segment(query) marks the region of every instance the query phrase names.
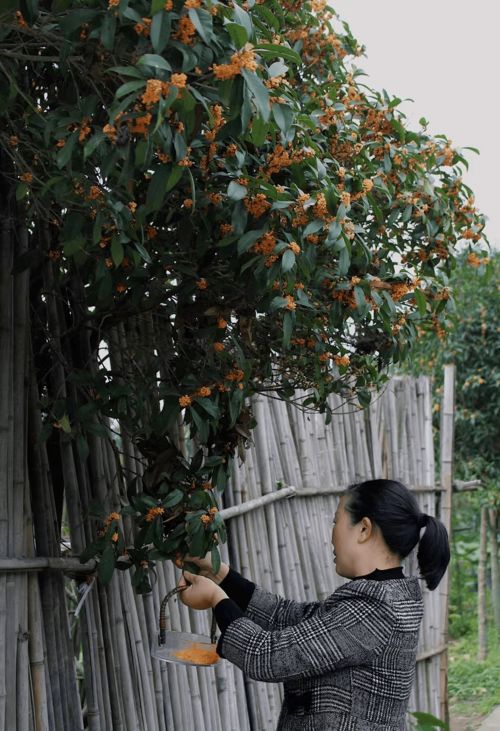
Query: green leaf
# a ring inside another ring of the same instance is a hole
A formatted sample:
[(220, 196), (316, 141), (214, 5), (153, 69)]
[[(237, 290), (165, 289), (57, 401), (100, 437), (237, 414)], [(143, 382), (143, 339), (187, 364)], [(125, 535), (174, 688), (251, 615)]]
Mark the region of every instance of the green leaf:
[(430, 731), (436, 727), (444, 729), (449, 729), (447, 724), (436, 717), (429, 713), (421, 712), (410, 712), (410, 715), (414, 716), (418, 723), (418, 727), (417, 731)]
[(211, 549), (211, 561), (212, 569), (215, 574), (220, 570), (221, 563), (221, 559), (218, 547), (214, 544)]
[(75, 130), (66, 141), (65, 145), (57, 152), (56, 157), (56, 163), (59, 169), (63, 168), (67, 164), (71, 157), (79, 136), (79, 132)]
[(161, 53), (167, 44), (170, 37), (171, 22), (169, 13), (165, 13), (162, 9), (162, 11), (153, 15), (153, 20), (151, 24), (151, 45), (153, 46), (153, 50), (157, 53)]
[(144, 79), (144, 75), (141, 71), (134, 67), (130, 66), (114, 66), (107, 69), (106, 72), (114, 72), (122, 76), (128, 76), (139, 79)]
[(270, 116), (270, 111), (269, 92), (256, 72), (243, 68), (241, 73), (253, 96), (257, 108), (264, 121), (268, 120)]
[(286, 135), (290, 129), (293, 121), (294, 115), (293, 110), (289, 106), (284, 104), (274, 103), (272, 106), (272, 114), (278, 126), (283, 134)]
[(197, 429), (201, 442), (205, 442), (208, 438), (209, 432), (209, 428), (207, 423), (200, 415), (196, 410), (195, 406), (190, 406), (189, 411), (192, 417), (194, 423)]
[(124, 258), (124, 248), (117, 235), (112, 237), (111, 246), (111, 257), (115, 266), (119, 266)]
[(101, 558), (100, 559), (97, 570), (100, 581), (104, 584), (108, 584), (111, 580), (115, 566), (115, 554), (113, 545), (109, 542), (105, 548)]
[(229, 33), (235, 45), (238, 49), (242, 48), (248, 40), (248, 33), (244, 26), (236, 23), (227, 23), (224, 27)]
[(237, 23), (245, 28), (249, 40), (252, 40), (254, 33), (254, 29), (251, 17), (248, 13), (235, 2), (233, 4), (233, 11), (235, 19)]
[(295, 316), (293, 312), (289, 311), (284, 312), (283, 325), (283, 347), (288, 348), (290, 344), (290, 340), (292, 331), (293, 331), (294, 319)]
[(360, 404), (364, 409), (369, 406), (371, 402), (371, 392), (366, 389), (358, 389), (356, 392), (357, 397)]
[(163, 507), (168, 508), (172, 507), (180, 503), (184, 499), (185, 495), (183, 491), (177, 488), (170, 492), (167, 496), (162, 502)]
[(86, 241), (82, 234), (74, 238), (69, 240), (65, 242), (63, 248), (64, 254), (68, 256), (72, 256), (76, 254), (84, 248)]
[(196, 403), (205, 410), (208, 414), (214, 418), (219, 418), (219, 410), (217, 405), (213, 401), (208, 398), (197, 398)]
[(282, 297), (278, 296), (274, 297), (270, 304), (269, 308), (270, 312), (271, 312), (277, 309), (285, 307), (288, 303), (288, 300)]
[(166, 192), (169, 192), (179, 181), (182, 176), (184, 171), (184, 167), (175, 165), (172, 169), (169, 175), (166, 185)]
[(423, 316), (426, 314), (427, 306), (426, 298), (421, 289), (417, 288), (414, 290), (414, 294), (419, 313)]
[(169, 178), (171, 170), (170, 166), (166, 165), (163, 165), (157, 169), (150, 180), (146, 198), (146, 207), (148, 211), (152, 211), (159, 210), (163, 202), (166, 192), (167, 182)]
[(200, 36), (208, 46), (214, 37), (213, 28), (213, 22), (212, 15), (207, 11), (201, 8), (189, 8), (189, 17)]
[(282, 45), (270, 44), (265, 43), (263, 44), (260, 43), (255, 46), (253, 50), (263, 56), (268, 57), (276, 57), (289, 60), (299, 65), (302, 65), (302, 60), (298, 53)]
[(132, 92), (134, 92), (146, 86), (146, 80), (145, 79), (141, 80), (136, 80), (127, 82), (123, 84), (116, 90), (115, 94), (115, 98), (118, 99)]
[(140, 255), (143, 260), (150, 264), (152, 261), (151, 257), (148, 252), (142, 244), (138, 242), (134, 242), (134, 245), (136, 249)]
[(283, 273), (290, 271), (295, 265), (296, 258), (294, 253), (291, 249), (287, 249), (284, 253), (281, 260), (281, 268)]
[(108, 12), (104, 16), (103, 21), (101, 27), (101, 31), (100, 36), (102, 45), (109, 51), (113, 50), (114, 45), (117, 20), (113, 14)]
[(145, 54), (141, 56), (137, 62), (137, 65), (143, 65), (164, 70), (171, 71), (172, 69), (171, 65), (166, 59), (161, 56), (157, 54)]
[(162, 10), (165, 4), (165, 0), (152, 0), (150, 12), (152, 16), (158, 13)]
[(254, 145), (258, 147), (262, 145), (265, 141), (269, 126), (261, 117), (255, 117), (253, 120), (252, 128), (250, 132), (250, 138)]
[(25, 197), (28, 193), (30, 189), (30, 186), (26, 183), (22, 182), (17, 185), (16, 190), (16, 200), (18, 201)]
[(239, 238), (237, 246), (238, 254), (240, 255), (247, 251), (260, 237), (264, 233), (263, 228), (258, 230), (254, 230), (248, 231)]
[(242, 200), (246, 196), (248, 191), (246, 187), (239, 184), (235, 181), (231, 181), (228, 186), (227, 193), (228, 197), (232, 200)]
[(83, 155), (85, 160), (90, 156), (101, 143), (106, 140), (106, 136), (103, 132), (98, 132), (89, 139), (84, 146)]

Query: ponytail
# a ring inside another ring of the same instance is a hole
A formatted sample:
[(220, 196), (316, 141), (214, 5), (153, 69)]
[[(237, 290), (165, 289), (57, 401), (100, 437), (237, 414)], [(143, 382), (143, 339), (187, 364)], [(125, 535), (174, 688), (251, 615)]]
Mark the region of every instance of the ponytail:
[[(389, 549), (404, 559), (419, 543), (417, 558), (421, 576), (430, 590), (434, 590), (438, 585), (448, 566), (450, 559), (450, 551), (447, 531), (443, 523), (432, 516), (421, 513), (416, 497), (408, 488), (398, 481), (383, 479), (376, 479), (350, 485), (344, 492), (347, 498), (345, 508), (351, 515), (353, 525), (367, 517), (378, 526)], [(421, 536), (421, 528), (425, 530)]]
[(434, 590), (438, 585), (448, 566), (450, 559), (450, 552), (448, 534), (446, 529), (442, 522), (431, 516), (422, 514), (425, 524), (423, 534), (420, 539), (417, 554), (417, 560), (419, 565), (421, 576), (425, 581), (427, 586), (430, 590)]

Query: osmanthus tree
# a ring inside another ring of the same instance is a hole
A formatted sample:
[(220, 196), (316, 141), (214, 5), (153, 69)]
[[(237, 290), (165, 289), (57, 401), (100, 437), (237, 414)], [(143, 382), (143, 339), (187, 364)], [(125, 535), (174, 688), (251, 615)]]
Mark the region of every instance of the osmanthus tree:
[[(108, 579), (121, 553), (143, 570), (152, 559), (213, 550), (214, 562), (218, 562), (217, 542), (225, 538), (214, 492), (226, 484), (230, 460), (255, 423), (244, 399), (255, 392), (272, 392), (289, 399), (298, 388), (309, 393), (302, 406), (318, 409), (329, 419), (328, 394), (339, 393), (368, 405), (371, 390), (385, 380), (388, 365), (403, 359), (423, 322), (442, 328), (449, 299), (448, 277), (455, 264), (455, 246), (463, 238), (474, 244), (483, 237), (484, 222), (461, 176), (467, 159), (443, 137), (408, 128), (397, 98), (370, 89), (355, 61), (364, 51), (324, 0), (213, 1), (209, 0), (39, 0), (11, 1), (0, 30), (2, 185), (8, 194), (4, 205), (28, 226), (28, 243), (15, 262), (14, 272), (31, 270), (34, 336), (43, 354), (35, 359), (45, 421), (44, 437), (73, 440), (85, 461), (91, 435), (109, 439), (111, 427), (141, 450), (147, 472), (128, 486), (128, 505), (122, 508), (108, 496), (100, 500), (103, 522), (83, 557), (101, 556), (101, 578)], [(175, 447), (174, 430), (181, 417), (201, 446), (189, 464)], [(120, 513), (129, 512), (136, 532), (134, 547), (122, 534)], [(55, 363), (71, 387), (66, 391), (49, 386)], [(145, 570), (137, 582), (138, 590), (148, 590)]]

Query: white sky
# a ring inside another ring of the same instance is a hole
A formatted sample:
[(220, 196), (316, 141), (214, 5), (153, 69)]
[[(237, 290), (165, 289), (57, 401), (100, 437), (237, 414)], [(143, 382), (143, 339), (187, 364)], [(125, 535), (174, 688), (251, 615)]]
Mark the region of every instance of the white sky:
[(445, 134), (456, 147), (472, 146), (480, 150), (480, 156), (471, 151), (464, 151), (470, 168), (464, 172), (463, 181), (475, 192), (477, 208), (488, 218), (485, 230), (492, 246), (500, 249), (500, 188), (498, 181), (500, 174), (500, 112), (498, 76), (500, 71), (499, 52), (500, 0), (421, 0), (417, 3), (403, 0), (328, 0), (329, 4), (350, 27), (359, 44), (365, 46), (366, 55), (353, 60), (369, 75), (359, 79), (378, 90), (385, 88), (389, 94), (414, 101), (406, 101), (398, 107), (407, 115), (409, 126), (419, 130), (418, 120), (424, 116), (429, 123), (429, 134)]

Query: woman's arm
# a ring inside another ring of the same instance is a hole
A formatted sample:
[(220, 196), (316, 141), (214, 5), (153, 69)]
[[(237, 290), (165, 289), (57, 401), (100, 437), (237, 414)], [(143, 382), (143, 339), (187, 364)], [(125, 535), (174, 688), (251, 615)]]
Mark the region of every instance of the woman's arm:
[(362, 587), (359, 583), (350, 589), (342, 586), (323, 607), (308, 618), (279, 630), (270, 631), (263, 628), (246, 616), (231, 616), (226, 613), (230, 599), (215, 604), (215, 614), (222, 632), (217, 647), (218, 654), (232, 662), (240, 668), (251, 678), (270, 682), (276, 682), (325, 674), (339, 667), (368, 663), (379, 654), (388, 642), (395, 624), (395, 617), (392, 607), (385, 601), (379, 587)]
[(264, 629), (269, 630), (281, 629), (299, 622), (313, 615), (321, 605), (320, 601), (308, 602), (301, 602), (285, 599), (266, 590), (247, 579), (227, 564), (222, 563), (217, 574), (212, 571), (210, 553), (204, 558), (186, 556), (185, 560), (196, 564), (200, 569), (200, 574), (214, 581), (237, 605), (246, 616)]

